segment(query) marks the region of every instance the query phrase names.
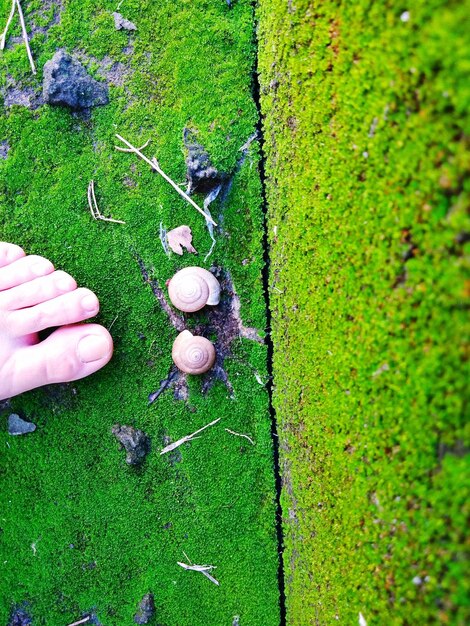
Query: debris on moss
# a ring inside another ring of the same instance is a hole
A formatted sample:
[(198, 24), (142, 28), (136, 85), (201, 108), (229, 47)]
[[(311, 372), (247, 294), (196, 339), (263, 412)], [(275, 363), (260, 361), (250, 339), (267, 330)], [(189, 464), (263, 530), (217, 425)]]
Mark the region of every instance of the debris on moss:
[(147, 593), (140, 602), (139, 607), (137, 612), (134, 616), (134, 623), (142, 625), (143, 624), (148, 624), (155, 614), (155, 606), (154, 597), (152, 593)]
[(4, 140), (0, 142), (0, 159), (7, 159), (10, 148), (10, 146), (8, 142)]
[(126, 463), (130, 465), (137, 465), (141, 463), (150, 451), (150, 439), (144, 432), (131, 426), (119, 425), (115, 425), (112, 429), (112, 433), (122, 445), (126, 452)]
[(25, 608), (15, 608), (12, 613), (9, 621), (7, 626), (32, 626), (32, 619)]
[(129, 20), (125, 19), (121, 14), (117, 12), (113, 12), (114, 23), (116, 30), (121, 30), (134, 31), (138, 29), (135, 24)]
[(206, 194), (222, 183), (227, 176), (218, 172), (211, 162), (209, 155), (202, 145), (197, 142), (194, 132), (187, 128), (183, 129), (183, 139), (185, 148), (187, 152), (186, 162), (187, 170), (186, 176), (188, 181), (188, 193), (202, 193)]
[(197, 251), (192, 244), (192, 235), (190, 227), (186, 225), (182, 225), (166, 233), (167, 240), (168, 244), (172, 251), (181, 256), (183, 255), (183, 248), (189, 252), (197, 255)]

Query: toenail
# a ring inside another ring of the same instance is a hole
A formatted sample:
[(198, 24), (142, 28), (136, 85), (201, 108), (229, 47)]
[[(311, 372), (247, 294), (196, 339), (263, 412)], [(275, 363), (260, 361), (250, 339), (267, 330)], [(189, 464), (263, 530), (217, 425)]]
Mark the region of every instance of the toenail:
[(92, 295), (86, 295), (81, 301), (82, 307), (87, 311), (91, 312), (97, 310), (98, 306), (98, 302), (96, 296)]
[(36, 276), (42, 276), (46, 274), (50, 271), (51, 267), (51, 264), (47, 262), (38, 262), (31, 267), (31, 272)]
[(82, 363), (90, 363), (101, 359), (107, 356), (110, 351), (110, 346), (107, 338), (97, 335), (88, 335), (81, 339), (78, 344), (77, 349), (78, 355)]

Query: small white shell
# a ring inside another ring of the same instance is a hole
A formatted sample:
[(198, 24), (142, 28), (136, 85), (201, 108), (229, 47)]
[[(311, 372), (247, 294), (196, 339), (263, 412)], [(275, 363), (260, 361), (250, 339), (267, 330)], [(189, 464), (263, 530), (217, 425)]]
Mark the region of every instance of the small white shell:
[(217, 279), (208, 271), (199, 267), (187, 267), (176, 273), (169, 282), (168, 289), (170, 299), (175, 307), (185, 312), (194, 312), (200, 310), (206, 305), (218, 305), (220, 298), (220, 285)]
[(178, 335), (173, 345), (172, 352), (173, 360), (177, 367), (182, 371), (189, 374), (201, 374), (209, 370), (214, 364), (216, 355), (214, 345), (207, 339), (200, 336), (194, 336), (189, 330), (185, 330)]

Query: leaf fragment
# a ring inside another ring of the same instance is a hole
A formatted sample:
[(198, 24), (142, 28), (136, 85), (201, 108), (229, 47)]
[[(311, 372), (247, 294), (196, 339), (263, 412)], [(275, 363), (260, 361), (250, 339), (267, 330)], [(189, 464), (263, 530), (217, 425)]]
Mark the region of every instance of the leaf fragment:
[(167, 232), (167, 238), (168, 244), (172, 251), (179, 255), (183, 255), (183, 248), (189, 252), (194, 254), (198, 254), (192, 243), (192, 233), (190, 227), (186, 225), (182, 225), (172, 230)]

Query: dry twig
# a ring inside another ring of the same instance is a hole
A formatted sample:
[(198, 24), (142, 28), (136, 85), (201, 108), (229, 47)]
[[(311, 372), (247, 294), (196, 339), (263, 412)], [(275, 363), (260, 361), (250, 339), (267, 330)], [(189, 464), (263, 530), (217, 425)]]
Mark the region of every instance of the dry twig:
[(20, 0), (16, 0), (16, 4), (18, 12), (21, 25), (23, 38), (26, 48), (28, 57), (31, 67), (32, 73), (36, 75), (36, 69), (35, 65), (30, 48), (29, 44), (27, 31), (21, 6)]
[(108, 328), (108, 332), (109, 332), (114, 324), (117, 320), (119, 316), (120, 315), (116, 315), (114, 319), (112, 321), (109, 327)]
[(244, 434), (238, 433), (227, 428), (224, 430), (233, 435), (245, 438), (253, 445), (255, 445), (255, 443), (248, 435)]
[(193, 433), (180, 439), (174, 443), (170, 444), (160, 451), (160, 456), (171, 451), (187, 442), (189, 442), (196, 438), (195, 436), (207, 428), (219, 422), (221, 418), (217, 418), (217, 419), (199, 429)]
[(99, 210), (96, 199), (94, 188), (94, 182), (95, 181), (91, 180), (88, 187), (87, 195), (89, 208), (92, 215), (95, 220), (100, 220), (114, 223), (125, 224), (125, 222), (121, 220), (110, 218), (103, 216)]
[(90, 620), (90, 616), (86, 616), (88, 617), (82, 619), (78, 621), (72, 622), (74, 623), (67, 625), (70, 626), (78, 626), (87, 622)]
[[(132, 153), (134, 152), (134, 149), (128, 148), (124, 148), (119, 146), (115, 146), (115, 149), (121, 152)], [(146, 148), (149, 144), (150, 143), (150, 139), (148, 139), (142, 146), (137, 149), (140, 151), (141, 151)]]
[[(181, 196), (195, 208), (199, 212), (204, 216), (206, 220), (210, 220), (215, 225), (217, 224), (210, 218), (206, 214), (185, 192), (181, 190), (178, 186), (160, 167), (155, 157), (150, 159), (143, 154), (141, 150), (132, 145), (128, 141), (118, 134), (115, 136), (128, 147), (128, 151), (134, 153), (147, 163), (165, 179), (177, 192)], [(121, 147), (115, 146), (118, 151)]]
[[(208, 565), (192, 565), (194, 564), (189, 565), (181, 562), (177, 562), (177, 564), (186, 570), (196, 571), (201, 573), (205, 576), (212, 582), (218, 586), (221, 584), (216, 580), (209, 572), (217, 567), (216, 566)], [(185, 553), (186, 558), (190, 561), (190, 560)]]
[(13, 0), (10, 13), (4, 30), (0, 38), (0, 50), (4, 50), (6, 43), (6, 38), (8, 30), (14, 16), (16, 10), (17, 10), (21, 26), (23, 39), (27, 52), (28, 59), (30, 63), (31, 69), (33, 74), (36, 74), (36, 69), (29, 44), (28, 36), (24, 19), (24, 17), (20, 2), (20, 0)]
[(14, 16), (14, 15), (16, 8), (16, 0), (13, 0), (12, 3), (11, 9), (5, 28), (1, 36), (0, 37), (0, 50), (4, 50), (6, 43), (6, 38), (9, 27)]

